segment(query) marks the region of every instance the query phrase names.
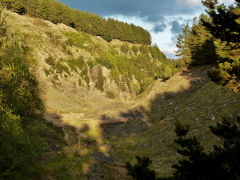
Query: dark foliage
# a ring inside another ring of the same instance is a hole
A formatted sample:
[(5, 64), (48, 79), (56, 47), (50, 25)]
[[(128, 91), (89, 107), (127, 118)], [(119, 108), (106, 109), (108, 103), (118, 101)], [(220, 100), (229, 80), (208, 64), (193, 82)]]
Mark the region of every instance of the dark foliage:
[(46, 146), (44, 139), (31, 129), (30, 124), (35, 119), (41, 119), (41, 114), (44, 110), (43, 104), (40, 98), (36, 80), (33, 74), (28, 70), (31, 64), (27, 54), (29, 49), (23, 45), (24, 39), (20, 40), (16, 33), (10, 37), (14, 40), (12, 41), (6, 38), (7, 27), (5, 25), (5, 19), (6, 17), (3, 9), (0, 9), (0, 28), (2, 29), (0, 38), (1, 42), (0, 55), (0, 179), (26, 179), (29, 177), (33, 177), (34, 172), (34, 168), (36, 165), (36, 160), (43, 152)]
[[(235, 0), (235, 6), (233, 5), (226, 7), (224, 4), (218, 5), (218, 1), (214, 0), (204, 0), (203, 3), (208, 9), (207, 12), (212, 19), (212, 21), (211, 22), (203, 21), (204, 25), (211, 33), (215, 38), (220, 39), (223, 41), (227, 41), (229, 43), (239, 43), (240, 40), (240, 28), (239, 24), (240, 24), (239, 20), (240, 12), (240, 2), (239, 0)], [(239, 45), (236, 44), (238, 47)]]
[(155, 170), (149, 170), (149, 166), (152, 161), (147, 157), (137, 157), (137, 164), (133, 165), (132, 166), (129, 162), (125, 164), (129, 174), (137, 180), (159, 179), (178, 180), (222, 180), (238, 180), (240, 177), (240, 153), (240, 116), (234, 116), (234, 118), (228, 118), (224, 117), (222, 121), (215, 126), (210, 126), (211, 132), (221, 140), (221, 144), (215, 145), (213, 151), (209, 152), (204, 151), (203, 147), (196, 137), (189, 136), (190, 127), (188, 124), (184, 124), (180, 122), (176, 122), (175, 131), (177, 138), (175, 141), (179, 146), (176, 152), (183, 157), (172, 167), (175, 169), (173, 176), (166, 178), (156, 178)]
[(198, 23), (195, 18), (191, 29), (188, 25), (183, 29), (183, 33), (178, 37), (178, 41), (177, 45), (178, 49), (177, 55), (181, 57), (182, 61), (187, 65), (194, 65), (211, 64), (216, 65), (208, 74), (211, 80), (232, 90), (236, 92), (240, 89), (240, 44), (240, 4), (239, 0), (236, 0), (234, 5), (227, 6), (223, 4), (219, 4), (217, 0), (204, 0), (203, 3), (207, 8), (206, 12), (208, 13), (208, 16), (204, 15), (201, 15)]
[(218, 55), (216, 53), (216, 48), (214, 44), (214, 39), (210, 32), (203, 26), (203, 21), (209, 22), (211, 20), (207, 18), (207, 16), (202, 14), (199, 18), (198, 22), (196, 18), (194, 18), (192, 27), (190, 28), (187, 24), (183, 30), (183, 33), (179, 35), (177, 45), (178, 48), (177, 55), (181, 57), (182, 61), (187, 65), (197, 65), (212, 64), (216, 64), (218, 59)]
[(218, 123), (216, 127), (211, 126), (210, 129), (214, 135), (221, 139), (222, 139), (222, 145), (214, 146), (214, 150), (212, 152), (208, 153), (205, 152), (202, 146), (196, 138), (196, 137), (188, 137), (189, 127), (185, 126), (177, 122), (175, 131), (178, 137), (175, 142), (181, 147), (176, 151), (184, 157), (177, 163), (172, 167), (176, 169), (174, 174), (173, 179), (190, 180), (194, 179), (197, 180), (213, 180), (217, 179), (224, 180), (235, 180), (239, 179), (240, 175), (240, 157), (239, 153), (240, 149), (240, 117), (235, 117), (237, 118), (231, 119), (223, 118), (222, 122)]
[(202, 3), (208, 8), (207, 12), (212, 21), (210, 22), (203, 20), (203, 24), (211, 33), (217, 40), (218, 54), (221, 58), (217, 67), (212, 70), (209, 74), (209, 76), (211, 79), (219, 84), (223, 85), (234, 91), (239, 91), (240, 87), (240, 80), (239, 82), (240, 74), (240, 1), (238, 0), (235, 1), (235, 5), (228, 6), (222, 5), (224, 4), (219, 5), (217, 1), (210, 0), (206, 0)]
[(128, 171), (128, 174), (132, 176), (134, 179), (139, 180), (155, 180), (156, 178), (156, 174), (154, 170), (151, 170), (150, 171), (149, 166), (152, 162), (149, 157), (141, 157), (137, 156), (136, 159), (137, 159), (137, 163), (134, 165), (133, 165), (128, 162), (126, 163), (126, 167)]

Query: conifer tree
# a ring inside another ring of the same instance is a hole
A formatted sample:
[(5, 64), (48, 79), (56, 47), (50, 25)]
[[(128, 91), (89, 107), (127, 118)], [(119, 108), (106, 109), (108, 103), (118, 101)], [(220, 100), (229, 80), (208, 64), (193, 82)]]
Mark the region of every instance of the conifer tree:
[(190, 28), (187, 24), (183, 30), (183, 33), (179, 35), (177, 45), (178, 48), (177, 55), (181, 57), (181, 60), (186, 63), (184, 64), (191, 65), (197, 65), (212, 64), (216, 64), (218, 57), (216, 54), (216, 50), (214, 42), (215, 40), (210, 32), (203, 25), (203, 21), (209, 22), (211, 21), (206, 15), (202, 14), (199, 18), (194, 18), (192, 27)]
[(177, 57), (178, 56), (183, 60), (185, 64), (189, 65), (191, 62), (191, 55), (190, 44), (190, 40), (191, 32), (188, 24), (183, 28), (182, 32), (183, 31), (178, 37), (178, 41), (176, 45), (178, 49), (177, 53)]
[(153, 161), (149, 159), (151, 158), (146, 157), (142, 157), (138, 156), (135, 158), (137, 159), (137, 163), (134, 165), (133, 165), (128, 162), (126, 163), (126, 167), (128, 171), (128, 174), (132, 176), (134, 179), (139, 180), (155, 180), (156, 178), (156, 174), (154, 170), (150, 170), (149, 167), (149, 166), (152, 162)]
[(206, 27), (217, 40), (216, 43), (217, 49), (217, 53), (221, 58), (217, 67), (213, 68), (209, 75), (211, 79), (219, 84), (223, 85), (234, 91), (239, 91), (240, 87), (240, 27), (240, 0), (235, 0), (235, 4), (227, 7), (223, 4), (219, 5), (217, 0), (206, 0), (202, 3), (208, 8), (207, 12), (213, 21), (209, 22), (203, 21), (204, 26)]
[(206, 15), (202, 14), (201, 14), (198, 21), (197, 18), (194, 18), (191, 32), (190, 41), (190, 46), (192, 58), (192, 64), (195, 65), (212, 64), (216, 64), (218, 57), (216, 54), (216, 50), (215, 46), (214, 41), (215, 40), (212, 35), (203, 25), (203, 21), (210, 22), (211, 20), (212, 19), (208, 19)]
[(172, 167), (176, 170), (172, 179), (187, 180), (213, 180), (217, 179), (222, 180), (236, 180), (240, 178), (240, 153), (240, 117), (236, 117), (232, 119), (223, 118), (222, 122), (218, 123), (215, 127), (211, 126), (210, 129), (213, 134), (222, 140), (222, 144), (214, 147), (213, 151), (209, 153), (205, 152), (202, 146), (196, 137), (190, 137), (188, 134), (189, 130), (189, 126), (185, 125), (181, 123), (177, 122), (175, 131), (178, 138), (174, 141), (181, 147), (176, 151), (184, 157), (176, 164)]

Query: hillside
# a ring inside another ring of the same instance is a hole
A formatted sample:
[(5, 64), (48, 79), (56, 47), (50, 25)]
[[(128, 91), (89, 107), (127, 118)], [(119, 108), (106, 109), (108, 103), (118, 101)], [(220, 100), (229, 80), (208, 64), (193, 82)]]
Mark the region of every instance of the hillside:
[[(101, 38), (82, 32), (78, 32), (71, 28), (62, 24), (53, 24), (48, 21), (44, 21), (40, 19), (32, 18), (11, 13), (8, 18), (9, 24), (11, 24), (9, 28), (11, 33), (16, 33), (21, 41), (31, 48), (32, 54), (37, 61), (39, 67), (37, 71), (41, 83), (51, 84), (62, 91), (67, 91), (68, 94), (73, 93), (86, 97), (90, 94), (96, 94), (105, 93), (105, 96), (125, 98), (131, 98), (142, 92), (155, 78), (167, 78), (179, 70), (175, 68), (176, 64), (166, 59), (165, 55), (155, 46), (149, 46), (138, 44), (133, 44), (114, 40), (109, 43)], [(96, 89), (100, 91), (98, 93)]]
[(47, 141), (49, 147), (38, 160), (37, 172), (43, 172), (36, 179), (130, 179), (122, 165), (127, 161), (134, 161), (136, 155), (144, 155), (153, 158), (153, 167), (160, 176), (169, 176), (172, 172), (171, 165), (176, 162), (179, 157), (176, 153), (175, 136), (174, 129), (176, 120), (191, 123), (191, 134), (196, 135), (209, 150), (217, 141), (210, 133), (208, 126), (220, 121), (223, 115), (231, 115), (239, 110), (240, 96), (222, 87), (216, 85), (207, 78), (207, 71), (212, 67), (208, 66), (196, 67), (183, 71), (178, 67), (178, 62), (169, 61), (157, 47), (120, 41), (115, 39), (109, 42), (100, 37), (78, 31), (63, 24), (54, 24), (48, 21), (21, 15), (7, 11), (8, 37), (18, 45), (26, 49), (26, 56), (30, 62), (30, 71), (37, 77), (39, 93), (45, 107), (44, 118), (48, 123), (35, 121), (30, 127), (41, 134)]

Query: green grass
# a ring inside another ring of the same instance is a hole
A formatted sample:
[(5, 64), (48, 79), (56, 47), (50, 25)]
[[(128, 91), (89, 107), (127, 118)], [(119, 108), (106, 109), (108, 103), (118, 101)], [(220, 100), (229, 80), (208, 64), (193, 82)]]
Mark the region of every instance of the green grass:
[(71, 46), (70, 47), (74, 46), (79, 48), (84, 49), (88, 51), (92, 52), (92, 50), (90, 46), (92, 46), (93, 43), (91, 39), (86, 33), (80, 32), (66, 32), (64, 33), (67, 39), (67, 41), (65, 42), (67, 46)]
[[(236, 94), (222, 87), (218, 86), (211, 82), (204, 86), (195, 93), (190, 94), (186, 100), (184, 95), (174, 95), (165, 100), (161, 99), (161, 98), (153, 100), (151, 108), (147, 113), (149, 119), (155, 123), (146, 131), (136, 136), (125, 138), (118, 138), (112, 141), (113, 149), (117, 161), (121, 163), (128, 161), (133, 161), (137, 155), (148, 156), (153, 160), (153, 169), (162, 177), (167, 177), (174, 171), (171, 167), (180, 157), (176, 152), (177, 147), (174, 141), (176, 137), (174, 130), (176, 121), (187, 122), (191, 128), (190, 135), (196, 135), (200, 141), (204, 146), (207, 151), (212, 149), (214, 144), (219, 143), (217, 139), (212, 134), (209, 129), (209, 125), (214, 125), (221, 120), (222, 117), (226, 115), (231, 115), (239, 111), (240, 103), (240, 93)], [(174, 104), (166, 106), (170, 101)]]
[(51, 177), (55, 179), (59, 179), (68, 180), (74, 179), (85, 178), (86, 176), (87, 175), (83, 172), (86, 171), (88, 168), (90, 159), (86, 156), (81, 157), (81, 156), (76, 155), (72, 157), (68, 157), (65, 155), (64, 154), (60, 154), (55, 158), (51, 160), (48, 162), (44, 162), (43, 167), (43, 171)]

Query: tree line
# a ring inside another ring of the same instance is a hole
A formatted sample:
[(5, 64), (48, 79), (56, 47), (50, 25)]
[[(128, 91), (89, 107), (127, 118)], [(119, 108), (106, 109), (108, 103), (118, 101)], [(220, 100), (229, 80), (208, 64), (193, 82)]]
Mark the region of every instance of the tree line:
[(149, 45), (151, 44), (151, 38), (150, 33), (141, 27), (132, 24), (128, 24), (123, 22), (120, 22), (111, 18), (105, 19), (95, 14), (85, 12), (75, 9), (70, 8), (69, 6), (65, 5), (58, 1), (54, 0), (0, 0), (1, 3), (8, 9), (12, 10), (17, 13), (22, 15), (23, 14), (28, 14), (34, 17), (42, 18), (43, 19), (48, 20), (56, 24), (59, 23), (63, 23), (76, 29), (76, 30), (83, 31), (92, 35), (99, 36), (108, 41), (110, 41), (113, 39), (118, 39), (122, 41), (127, 41), (133, 43), (137, 43)]

